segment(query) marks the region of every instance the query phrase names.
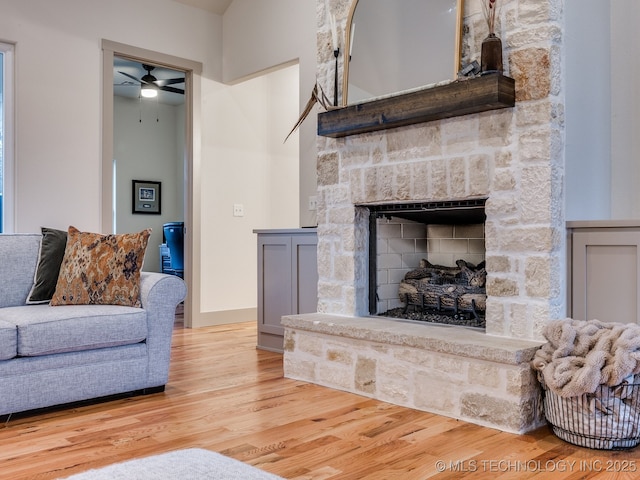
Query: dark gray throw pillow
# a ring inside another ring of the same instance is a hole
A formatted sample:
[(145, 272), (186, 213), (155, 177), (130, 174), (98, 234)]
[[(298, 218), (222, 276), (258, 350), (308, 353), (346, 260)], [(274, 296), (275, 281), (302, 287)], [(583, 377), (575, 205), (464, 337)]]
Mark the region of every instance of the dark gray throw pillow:
[(34, 278), (34, 284), (27, 299), (27, 304), (33, 304), (46, 303), (50, 301), (55, 291), (60, 268), (64, 256), (67, 239), (67, 232), (49, 228), (41, 227), (42, 237), (38, 263)]

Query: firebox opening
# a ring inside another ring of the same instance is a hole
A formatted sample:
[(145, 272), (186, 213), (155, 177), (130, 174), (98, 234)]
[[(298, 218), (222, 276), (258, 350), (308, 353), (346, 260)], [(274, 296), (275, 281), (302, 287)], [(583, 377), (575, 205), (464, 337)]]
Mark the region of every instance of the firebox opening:
[(377, 205), (367, 205), (369, 212), (369, 314), (405, 320), (481, 328), (485, 328), (486, 294), (485, 285), (486, 275), (485, 262), (484, 223), (486, 218), (484, 208), (486, 199)]

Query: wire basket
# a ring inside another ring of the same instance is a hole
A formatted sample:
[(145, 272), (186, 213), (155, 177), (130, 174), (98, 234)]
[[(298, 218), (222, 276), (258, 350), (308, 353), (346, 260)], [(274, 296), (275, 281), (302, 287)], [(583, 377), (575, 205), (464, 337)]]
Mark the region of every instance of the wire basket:
[(552, 430), (557, 437), (572, 444), (593, 449), (612, 450), (619, 450), (632, 448), (640, 444), (640, 383), (624, 384), (613, 387), (601, 384), (594, 393), (580, 396), (567, 398), (559, 396), (541, 381), (544, 392), (544, 409), (545, 417), (552, 426)]

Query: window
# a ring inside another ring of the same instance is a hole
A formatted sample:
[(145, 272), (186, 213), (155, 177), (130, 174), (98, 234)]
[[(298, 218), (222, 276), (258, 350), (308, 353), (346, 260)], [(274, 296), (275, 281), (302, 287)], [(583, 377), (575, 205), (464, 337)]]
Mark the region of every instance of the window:
[(13, 45), (0, 42), (0, 233), (12, 230), (13, 226), (13, 193), (12, 189), (14, 165), (13, 160)]

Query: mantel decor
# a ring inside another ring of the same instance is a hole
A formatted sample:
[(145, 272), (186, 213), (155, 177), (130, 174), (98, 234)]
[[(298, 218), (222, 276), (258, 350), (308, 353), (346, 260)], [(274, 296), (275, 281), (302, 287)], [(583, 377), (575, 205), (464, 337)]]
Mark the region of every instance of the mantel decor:
[(489, 32), (489, 34), (483, 41), (481, 47), (481, 70), (483, 73), (492, 72), (497, 72), (502, 73), (503, 69), (502, 50), (502, 41), (496, 34), (496, 20), (498, 5), (498, 0), (483, 0), (482, 6)]
[(496, 72), (467, 79), (463, 79), (446, 84), (412, 91), (327, 111), (318, 114), (318, 135), (336, 138), (388, 129), (431, 121), (515, 106), (515, 80)]

